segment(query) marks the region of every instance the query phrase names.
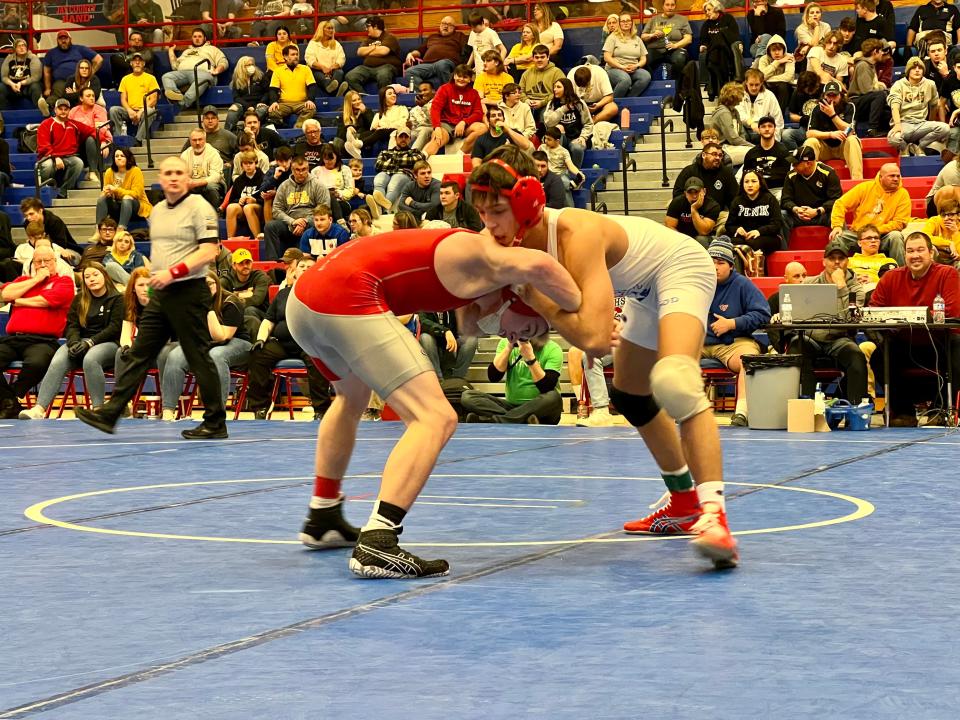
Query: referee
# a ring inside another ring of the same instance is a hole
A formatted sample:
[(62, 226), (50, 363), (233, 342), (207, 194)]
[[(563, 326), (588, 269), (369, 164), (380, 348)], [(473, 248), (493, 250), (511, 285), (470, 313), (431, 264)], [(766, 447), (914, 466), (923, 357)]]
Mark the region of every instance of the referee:
[(93, 410), (77, 409), (78, 419), (104, 432), (112, 433), (124, 409), (145, 377), (152, 361), (172, 336), (178, 338), (191, 370), (196, 377), (205, 410), (202, 425), (181, 433), (185, 439), (227, 439), (225, 412), (217, 370), (209, 354), (211, 344), (207, 316), (212, 307), (212, 297), (205, 280), (208, 266), (218, 255), (218, 220), (215, 210), (201, 196), (188, 193), (188, 166), (178, 157), (169, 157), (160, 164), (160, 182), (166, 201), (153, 207), (149, 220), (151, 235), (151, 298), (138, 325), (138, 332), (130, 351), (125, 372), (118, 378), (110, 401), (100, 408)]

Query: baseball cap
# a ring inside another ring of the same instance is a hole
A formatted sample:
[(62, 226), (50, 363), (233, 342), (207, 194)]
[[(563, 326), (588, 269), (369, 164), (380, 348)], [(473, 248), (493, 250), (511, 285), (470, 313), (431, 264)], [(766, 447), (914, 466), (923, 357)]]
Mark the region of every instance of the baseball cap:
[(841, 87), (839, 83), (835, 81), (830, 81), (824, 86), (823, 95), (828, 95), (832, 94), (839, 95), (842, 93)]
[(792, 158), (793, 165), (794, 164), (810, 160), (816, 160), (816, 154), (812, 147), (806, 146), (800, 146), (795, 152)]
[(766, 115), (759, 118), (757, 122), (758, 127), (765, 124), (775, 124), (775, 120), (771, 115)]
[(731, 266), (735, 265), (733, 246), (729, 237), (724, 235), (718, 237), (712, 241), (708, 248), (708, 253), (712, 258), (727, 261)]
[(237, 263), (243, 262), (248, 260), (252, 261), (253, 259), (251, 252), (245, 248), (239, 248), (232, 253), (232, 262)]
[(409, 129), (403, 127), (396, 130), (396, 136), (405, 135), (409, 137), (410, 133)]
[(842, 254), (846, 257), (849, 256), (848, 250), (846, 244), (839, 240), (829, 241), (824, 250), (824, 257), (829, 257), (832, 253), (838, 252)]
[(69, 32), (65, 30), (60, 30), (57, 34), (57, 39), (58, 39), (62, 37), (66, 37), (70, 38), (71, 36)]
[(689, 177), (685, 183), (684, 187), (684, 191), (693, 190), (698, 192), (704, 188), (704, 184), (701, 178), (697, 177)]
[(139, 52), (134, 52), (136, 53), (131, 54), (129, 58), (129, 60), (137, 59), (138, 58), (142, 60), (145, 60), (143, 54)]
[(61, 98), (56, 101), (55, 106), (56, 107), (65, 106), (70, 107), (71, 105), (70, 101), (65, 98)]
[(218, 114), (218, 111), (216, 107), (212, 105), (208, 105), (203, 108), (202, 113), (204, 115), (211, 114)]

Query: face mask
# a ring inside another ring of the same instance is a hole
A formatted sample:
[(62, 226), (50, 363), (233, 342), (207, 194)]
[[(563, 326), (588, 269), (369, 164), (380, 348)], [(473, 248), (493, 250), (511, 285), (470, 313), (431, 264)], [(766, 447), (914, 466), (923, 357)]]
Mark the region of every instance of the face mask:
[(251, 64), (251, 65), (247, 66), (246, 71), (248, 75), (248, 76), (252, 76), (255, 74), (256, 70), (256, 66)]

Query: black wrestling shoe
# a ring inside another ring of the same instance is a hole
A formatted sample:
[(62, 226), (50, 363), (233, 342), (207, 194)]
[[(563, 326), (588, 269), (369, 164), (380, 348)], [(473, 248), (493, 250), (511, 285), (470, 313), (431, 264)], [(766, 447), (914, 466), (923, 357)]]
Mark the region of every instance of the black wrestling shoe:
[(86, 424), (108, 434), (114, 434), (115, 430), (116, 420), (108, 417), (104, 413), (102, 409), (98, 410), (90, 410), (83, 408), (77, 408), (75, 414), (77, 418)]
[(400, 548), (397, 542), (397, 532), (385, 529), (362, 531), (348, 565), (350, 570), (361, 577), (377, 579), (400, 579), (443, 576), (449, 574), (449, 563), (445, 560), (424, 560)]
[(319, 509), (311, 508), (306, 521), (299, 534), (299, 539), (306, 547), (316, 550), (350, 547), (354, 546), (358, 539), (360, 533), (359, 529), (349, 524), (343, 516), (343, 501), (335, 506)]
[(202, 423), (200, 425), (192, 429), (182, 431), (181, 435), (184, 439), (191, 440), (224, 439), (228, 439), (228, 433), (226, 427), (212, 427)]

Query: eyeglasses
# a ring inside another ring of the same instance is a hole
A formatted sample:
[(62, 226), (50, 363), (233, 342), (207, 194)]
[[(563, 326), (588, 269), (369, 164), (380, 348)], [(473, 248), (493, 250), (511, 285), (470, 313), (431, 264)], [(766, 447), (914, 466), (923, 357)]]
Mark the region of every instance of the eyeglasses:
[(876, 236), (865, 236), (860, 238), (861, 243), (862, 242), (880, 242), (880, 238)]
[(960, 216), (960, 212), (954, 211), (950, 212), (947, 212), (941, 213), (941, 216), (945, 218), (955, 218), (959, 216)]
[(712, 151), (714, 152), (705, 152), (704, 155), (708, 157), (722, 157), (724, 153), (720, 152)]

